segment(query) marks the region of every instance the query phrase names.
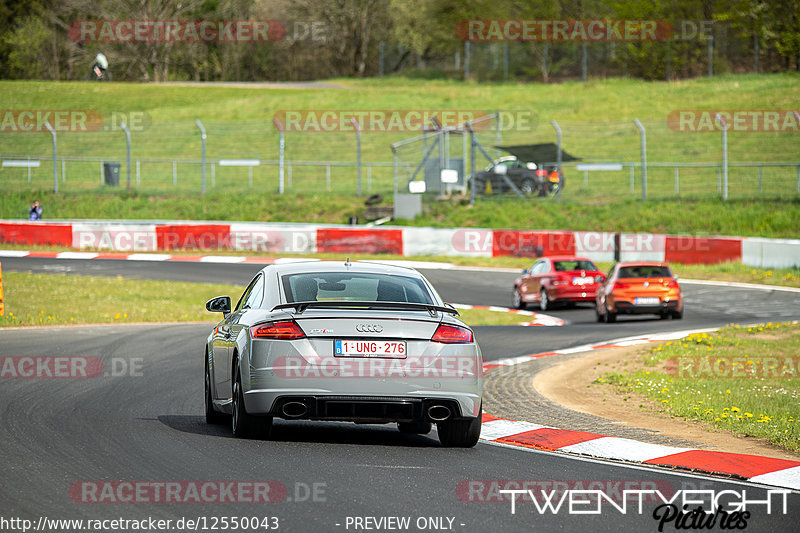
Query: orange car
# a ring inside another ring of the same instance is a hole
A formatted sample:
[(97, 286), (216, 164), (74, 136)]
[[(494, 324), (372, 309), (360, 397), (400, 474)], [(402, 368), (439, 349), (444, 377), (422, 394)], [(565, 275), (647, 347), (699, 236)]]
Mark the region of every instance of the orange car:
[(618, 314), (655, 314), (664, 319), (670, 316), (675, 319), (681, 319), (683, 315), (683, 300), (681, 288), (667, 265), (661, 262), (621, 262), (613, 266), (604, 284), (596, 292), (596, 311), (597, 321), (614, 322)]

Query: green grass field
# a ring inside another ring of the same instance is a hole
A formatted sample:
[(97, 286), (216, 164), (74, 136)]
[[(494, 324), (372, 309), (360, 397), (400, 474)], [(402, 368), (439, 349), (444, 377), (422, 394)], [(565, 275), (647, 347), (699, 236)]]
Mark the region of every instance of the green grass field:
[(597, 382), (614, 384), (621, 394), (645, 397), (658, 402), (661, 408), (672, 414), (686, 419), (705, 422), (717, 428), (741, 435), (760, 437), (791, 451), (800, 451), (800, 413), (797, 409), (800, 396), (800, 327), (797, 323), (768, 324), (752, 327), (730, 326), (712, 334), (694, 334), (682, 339), (665, 343), (641, 353), (644, 369), (631, 372), (618, 372), (599, 378)]
[[(113, 83), (109, 84), (0, 81), (0, 110), (81, 110), (99, 113), (107, 122), (101, 132), (59, 133), (59, 155), (90, 160), (65, 162), (63, 190), (92, 190), (101, 183), (101, 161), (125, 161), (125, 138), (117, 123), (123, 119), (135, 126), (132, 132), (132, 159), (139, 162), (140, 178), (138, 185), (132, 168), (134, 186), (145, 192), (199, 192), (201, 168), (192, 161), (200, 158), (200, 133), (193, 121), (200, 118), (208, 132), (208, 158), (253, 157), (266, 161), (278, 159), (278, 135), (271, 118), (283, 111), (340, 111), (363, 110), (508, 112), (510, 117), (533, 116), (527, 124), (505, 119), (500, 139), (492, 128), (477, 135), (495, 158), (494, 144), (517, 144), (556, 141), (550, 120), (556, 119), (564, 131), (564, 149), (589, 161), (640, 162), (639, 134), (632, 120), (639, 117), (648, 130), (648, 163), (719, 164), (722, 158), (721, 133), (692, 133), (671, 130), (666, 121), (677, 110), (791, 110), (800, 99), (798, 74), (732, 75), (664, 83), (619, 78), (548, 85), (536, 83), (483, 83), (395, 78), (332, 81), (339, 88), (282, 89)], [(729, 163), (796, 161), (796, 132), (732, 132), (729, 136)], [(351, 130), (329, 133), (287, 132), (286, 157), (292, 161), (355, 162), (355, 135)], [(795, 197), (796, 166), (763, 168), (759, 193), (759, 168), (731, 167), (729, 179), (731, 197)], [(641, 195), (637, 168), (632, 191), (629, 170), (592, 173), (585, 191), (583, 174), (568, 166), (567, 200), (577, 201)], [(349, 195), (356, 190), (355, 168), (331, 166), (329, 181), (324, 166), (295, 165), (287, 171), (287, 191), (304, 194), (329, 190)], [(49, 133), (12, 132), (5, 128), (0, 133), (0, 152), (4, 156), (51, 156), (51, 141)], [(679, 195), (686, 197), (717, 197), (718, 168), (693, 168), (679, 168)], [(383, 132), (365, 131), (362, 136), (363, 161), (392, 163), (391, 143), (418, 135), (419, 130)], [(32, 172), (30, 187), (25, 169), (0, 170), (0, 190), (52, 187), (52, 168), (45, 164)], [(675, 197), (674, 167), (649, 167), (648, 191), (652, 198)], [(364, 168), (363, 187), (368, 192), (390, 192), (393, 184), (392, 166)], [(215, 188), (248, 190), (247, 169), (216, 167)], [(278, 167), (261, 165), (253, 171), (253, 192), (275, 193), (278, 185)], [(422, 146), (398, 152), (401, 176), (406, 177), (421, 160)], [(457, 134), (450, 141), (450, 156), (460, 157), (463, 145)], [(479, 168), (487, 162), (478, 157)]]
[[(5, 313), (0, 316), (0, 327), (110, 323), (216, 321), (222, 316), (208, 312), (203, 308), (206, 301), (214, 296), (229, 295), (236, 302), (244, 288), (235, 285), (126, 279), (121, 277), (113, 278), (94, 276), (70, 276), (63, 274), (36, 274), (28, 272), (5, 272), (3, 278)], [(468, 325), (514, 325), (530, 321), (531, 317), (479, 309), (458, 310), (461, 317)], [(39, 297), (43, 294), (49, 294), (47, 300)]]

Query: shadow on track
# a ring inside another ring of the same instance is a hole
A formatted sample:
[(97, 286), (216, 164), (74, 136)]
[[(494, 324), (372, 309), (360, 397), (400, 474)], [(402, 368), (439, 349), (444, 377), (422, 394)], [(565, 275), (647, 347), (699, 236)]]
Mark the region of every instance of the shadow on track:
[[(400, 433), (393, 424), (379, 424), (359, 425), (350, 423), (328, 422), (286, 421), (275, 419), (268, 441), (365, 445), (413, 447), (441, 447), (436, 436)], [(204, 416), (188, 415), (162, 415), (157, 417), (158, 421), (172, 429), (187, 433), (239, 440), (234, 438), (228, 425), (211, 425), (206, 423)]]

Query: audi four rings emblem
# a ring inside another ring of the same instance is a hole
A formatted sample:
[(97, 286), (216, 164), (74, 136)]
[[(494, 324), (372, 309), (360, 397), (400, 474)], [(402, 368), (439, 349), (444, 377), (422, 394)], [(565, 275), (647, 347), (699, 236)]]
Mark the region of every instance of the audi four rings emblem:
[(376, 324), (358, 324), (355, 328), (357, 332), (368, 333), (379, 333), (383, 331), (383, 326)]

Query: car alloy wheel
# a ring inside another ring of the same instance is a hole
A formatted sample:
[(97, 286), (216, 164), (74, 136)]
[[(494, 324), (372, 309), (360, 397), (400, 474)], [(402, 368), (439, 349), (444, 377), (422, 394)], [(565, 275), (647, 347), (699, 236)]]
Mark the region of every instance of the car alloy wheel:
[(525, 302), (522, 300), (521, 295), (519, 291), (519, 288), (515, 287), (512, 294), (512, 307), (518, 309), (524, 309), (526, 306)]
[(536, 190), (536, 186), (531, 179), (525, 179), (522, 183), (520, 187), (521, 192), (527, 195), (533, 194)]
[(540, 291), (540, 301), (539, 305), (541, 311), (546, 311), (550, 305), (549, 299), (546, 291), (543, 287)]

